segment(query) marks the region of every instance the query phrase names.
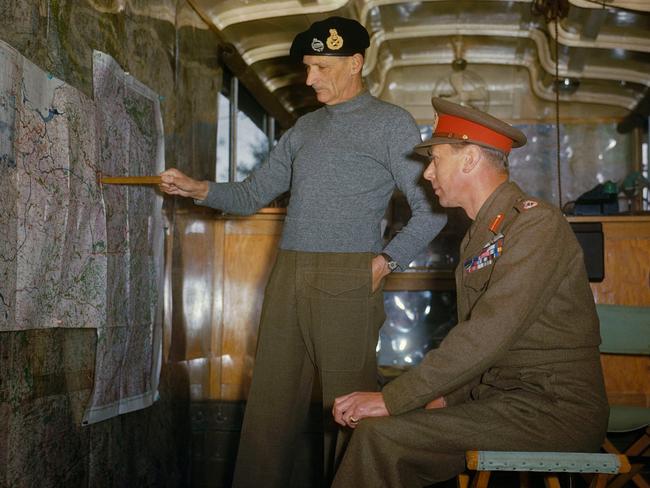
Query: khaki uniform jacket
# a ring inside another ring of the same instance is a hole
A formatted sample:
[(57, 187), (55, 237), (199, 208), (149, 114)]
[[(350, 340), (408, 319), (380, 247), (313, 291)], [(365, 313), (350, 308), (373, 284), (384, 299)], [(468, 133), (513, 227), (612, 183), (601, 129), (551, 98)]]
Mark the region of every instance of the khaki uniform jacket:
[(516, 184), (508, 182), (498, 187), (483, 205), (461, 244), (461, 259), (456, 271), (458, 322), (438, 348), (429, 352), (420, 364), (388, 384), (383, 391), (384, 400), (392, 416), (422, 407), (431, 400), (444, 395), (449, 406), (476, 400), (517, 401), (524, 398), (533, 416), (542, 411), (553, 417), (554, 431), (577, 423), (592, 433), (587, 443), (593, 444), (604, 433), (608, 411), (599, 359), (599, 323), (583, 260), (582, 251), (567, 221), (556, 207), (526, 196)]

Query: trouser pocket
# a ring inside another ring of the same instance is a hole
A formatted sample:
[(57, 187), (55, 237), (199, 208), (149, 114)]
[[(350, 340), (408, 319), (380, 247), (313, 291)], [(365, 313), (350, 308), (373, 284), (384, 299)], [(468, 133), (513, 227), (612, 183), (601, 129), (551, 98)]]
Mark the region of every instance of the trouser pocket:
[(309, 304), (310, 316), (318, 365), (323, 371), (334, 372), (359, 371), (366, 363), (368, 354), (374, 354), (373, 336), (376, 345), (376, 328), (370, 326), (373, 316), (377, 315), (373, 305), (376, 299), (371, 290), (371, 271), (363, 269), (320, 269), (318, 270), (305, 270), (304, 277), (305, 288), (302, 292)]

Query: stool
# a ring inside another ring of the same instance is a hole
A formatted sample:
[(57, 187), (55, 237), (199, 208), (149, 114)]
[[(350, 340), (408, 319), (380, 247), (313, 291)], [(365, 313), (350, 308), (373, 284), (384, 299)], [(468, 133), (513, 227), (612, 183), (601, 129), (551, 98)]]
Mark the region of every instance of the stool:
[(612, 488), (621, 488), (629, 482), (639, 488), (650, 488), (650, 484), (640, 472), (646, 465), (650, 464), (650, 408), (646, 407), (617, 405), (611, 405), (608, 427), (608, 433), (641, 432), (640, 436), (623, 451), (619, 451), (610, 440), (606, 438), (602, 446), (603, 451), (613, 454), (623, 454), (627, 456), (631, 466), (631, 471), (617, 476), (607, 484)]
[[(602, 488), (606, 486), (608, 475), (630, 471), (630, 465), (625, 455), (586, 453), (546, 452), (480, 451), (466, 451), (466, 460), (468, 469), (477, 471), (471, 484), (472, 488), (487, 488), (492, 471), (517, 471), (522, 473), (520, 486), (527, 487), (527, 472), (544, 472), (545, 488), (560, 488), (558, 473), (592, 473), (597, 475), (591, 481), (590, 488)], [(458, 477), (458, 488), (469, 488), (469, 475), (463, 474)]]

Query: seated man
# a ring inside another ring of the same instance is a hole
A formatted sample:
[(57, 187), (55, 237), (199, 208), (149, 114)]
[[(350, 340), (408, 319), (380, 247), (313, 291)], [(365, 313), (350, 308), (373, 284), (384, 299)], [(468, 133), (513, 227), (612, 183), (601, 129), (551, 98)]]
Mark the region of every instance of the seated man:
[(334, 482), (334, 487), (417, 487), (449, 479), (464, 470), (464, 452), (470, 450), (597, 451), (605, 435), (608, 412), (599, 357), (599, 324), (584, 265), (582, 251), (567, 221), (556, 207), (528, 196), (515, 184), (508, 181), (507, 156), (511, 148), (525, 145), (526, 137), (519, 130), (484, 113), (439, 99), (432, 100), (439, 119), (432, 138), (415, 148), (432, 159), (424, 174), (444, 207), (462, 207), (473, 221), (461, 245), (461, 259), (456, 272), (458, 323), (439, 346), (427, 354), (421, 363), (385, 386), (382, 392), (356, 392), (337, 398), (333, 410), (336, 421), (355, 430)]

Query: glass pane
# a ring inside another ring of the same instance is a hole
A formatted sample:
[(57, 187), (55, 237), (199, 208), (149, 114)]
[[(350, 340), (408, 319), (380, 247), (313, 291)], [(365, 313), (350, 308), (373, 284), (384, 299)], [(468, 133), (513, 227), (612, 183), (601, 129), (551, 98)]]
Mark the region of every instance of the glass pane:
[(230, 101), (224, 94), (220, 93), (219, 96), (217, 133), (217, 157), (216, 182), (227, 182), (229, 174), (229, 165), (230, 143), (229, 135), (230, 133)]
[[(578, 198), (582, 194), (600, 183), (610, 180), (620, 184), (628, 173), (634, 170), (635, 139), (632, 134), (618, 134), (615, 123), (588, 124), (569, 123), (560, 125), (560, 149), (562, 197), (563, 205)], [(553, 204), (558, 205), (556, 130), (555, 124), (515, 125), (527, 135), (528, 143), (523, 148), (513, 150), (509, 158), (511, 179), (533, 196), (541, 198)], [(430, 133), (430, 126), (421, 126), (420, 131), (426, 138)], [(621, 211), (628, 210), (621, 207)]]
[(236, 181), (242, 181), (256, 168), (262, 164), (266, 159), (268, 155), (269, 149), (268, 139), (265, 133), (243, 112), (239, 110), (237, 124), (237, 170)]
[[(646, 180), (650, 181), (650, 167), (648, 153), (649, 155), (650, 144), (646, 143), (642, 143), (642, 175)], [(641, 208), (645, 211), (650, 211), (650, 189), (647, 185), (642, 191), (643, 207)]]
[[(627, 134), (618, 134), (615, 123), (609, 124), (560, 124), (560, 160), (561, 170), (562, 204), (574, 201), (581, 195), (599, 184), (609, 180), (620, 183), (634, 167), (634, 138)], [(527, 135), (528, 144), (521, 149), (515, 149), (509, 157), (511, 178), (530, 194), (558, 205), (557, 156), (557, 144), (556, 127), (553, 123), (517, 126)]]
[(386, 313), (386, 320), (380, 331), (380, 336), (377, 348), (379, 365), (397, 368), (407, 368), (419, 363), (429, 349), (437, 347), (457, 321), (455, 291), (405, 291), (403, 292), (384, 292), (384, 305)]

